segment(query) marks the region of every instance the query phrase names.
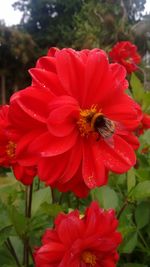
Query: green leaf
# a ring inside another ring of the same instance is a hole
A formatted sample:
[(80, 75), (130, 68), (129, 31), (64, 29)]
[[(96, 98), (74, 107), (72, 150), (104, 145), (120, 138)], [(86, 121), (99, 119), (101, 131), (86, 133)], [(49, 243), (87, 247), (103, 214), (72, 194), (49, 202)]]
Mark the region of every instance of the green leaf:
[(5, 246), (1, 246), (3, 247), (0, 247), (0, 266), (4, 267), (5, 265), (5, 267), (8, 266), (6, 267), (13, 265), (11, 266), (16, 267), (16, 263), (15, 263), (14, 259), (8, 250)]
[(20, 263), (21, 262), (23, 261), (23, 248), (24, 250), (23, 246), (24, 248), (22, 240), (17, 236), (11, 236), (10, 239), (12, 245), (15, 250), (16, 254)]
[(0, 229), (0, 247), (12, 233), (13, 227), (11, 226), (6, 226), (8, 227), (4, 227), (1, 231)]
[(123, 225), (125, 226), (120, 226), (118, 229), (120, 233), (121, 231), (122, 236), (125, 237), (130, 233), (130, 234), (136, 231), (136, 227), (135, 226), (127, 225)]
[(134, 188), (136, 184), (136, 181), (134, 169), (133, 168), (129, 170), (127, 174), (127, 184), (128, 192), (130, 192), (132, 188)]
[(46, 187), (44, 188), (34, 192), (33, 194), (32, 201), (32, 215), (34, 216), (39, 209), (40, 209), (41, 205), (45, 202), (50, 204), (52, 201), (52, 199), (50, 187)]
[(98, 201), (101, 204), (99, 205), (105, 209), (107, 209), (111, 208), (115, 209), (117, 208), (119, 203), (117, 193), (112, 189), (108, 186), (102, 186), (102, 187), (94, 189), (93, 191), (92, 189), (92, 197), (93, 199)]
[(56, 217), (60, 212), (63, 212), (63, 208), (61, 206), (57, 204), (53, 204), (43, 203), (41, 206), (42, 211), (46, 214), (52, 217)]
[(138, 228), (139, 229), (143, 228), (145, 226), (149, 223), (150, 219), (150, 207), (149, 203), (145, 202), (141, 202), (143, 203), (140, 203), (137, 207), (135, 211), (135, 218), (136, 224)]
[(9, 214), (7, 208), (4, 204), (0, 202), (0, 231), (4, 229), (3, 228), (7, 227), (12, 225), (12, 223), (9, 217)]
[(136, 232), (132, 234), (131, 234), (126, 238), (124, 240), (121, 246), (120, 247), (120, 251), (123, 253), (131, 253), (133, 251), (137, 244), (137, 232)]
[(131, 192), (130, 194), (129, 194), (132, 199), (135, 200), (146, 199), (144, 198), (150, 197), (150, 181), (143, 181), (145, 182), (141, 182), (138, 184), (137, 185)]
[(143, 85), (136, 75), (133, 73), (132, 73), (130, 82), (131, 84), (133, 95), (134, 98), (137, 102), (142, 103), (143, 98), (144, 94), (144, 89)]
[(142, 109), (145, 113), (150, 113), (150, 92), (148, 92), (146, 91), (143, 98)]
[(135, 174), (137, 177), (139, 182), (143, 182), (144, 181), (149, 180), (150, 176), (150, 168), (149, 167), (145, 168), (147, 167), (143, 168), (140, 168), (136, 170), (135, 169)]
[(145, 131), (143, 135), (141, 136), (141, 140), (145, 142), (146, 144), (150, 145), (150, 129), (146, 131)]
[(22, 238), (23, 238), (27, 231), (27, 225), (28, 221), (26, 217), (25, 219), (25, 216), (17, 211), (17, 209), (13, 206), (12, 206), (8, 208), (9, 216), (12, 223), (18, 235)]

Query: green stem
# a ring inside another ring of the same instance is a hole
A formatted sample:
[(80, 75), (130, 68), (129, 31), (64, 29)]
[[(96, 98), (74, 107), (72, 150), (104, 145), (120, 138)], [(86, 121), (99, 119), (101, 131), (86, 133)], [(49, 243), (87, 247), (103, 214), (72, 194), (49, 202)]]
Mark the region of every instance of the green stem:
[(120, 217), (127, 206), (128, 204), (128, 200), (126, 199), (121, 208), (117, 215), (117, 218), (119, 221)]
[[(33, 188), (33, 184), (31, 185), (26, 187), (25, 198), (25, 214), (26, 218), (31, 218), (31, 214), (32, 202), (32, 196)], [(31, 255), (32, 251), (30, 248), (29, 242), (29, 238), (26, 236), (24, 240), (24, 258), (23, 262), (25, 267), (29, 267), (29, 252)], [(33, 259), (33, 254), (32, 257)]]
[(21, 265), (15, 251), (15, 249), (14, 249), (12, 244), (9, 238), (8, 237), (6, 242), (5, 240), (5, 244), (7, 248), (15, 260), (16, 263), (18, 267), (21, 267)]
[(37, 191), (40, 189), (40, 180), (38, 179), (36, 192)]
[(149, 250), (149, 246), (147, 244), (140, 231), (137, 229), (138, 234), (142, 242), (145, 247), (145, 248)]
[(30, 218), (31, 216), (32, 200), (32, 196), (33, 188), (33, 184), (30, 184), (32, 185), (28, 188), (29, 192), (28, 206), (28, 216), (26, 217)]
[(52, 203), (54, 204), (56, 202), (55, 197), (55, 189), (51, 188)]

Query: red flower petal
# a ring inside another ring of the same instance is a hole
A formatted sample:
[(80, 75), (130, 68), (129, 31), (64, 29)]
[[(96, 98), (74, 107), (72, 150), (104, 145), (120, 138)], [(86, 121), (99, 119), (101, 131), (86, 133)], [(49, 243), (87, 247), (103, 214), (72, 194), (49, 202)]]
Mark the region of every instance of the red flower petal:
[[(107, 77), (109, 66), (108, 60), (106, 55), (103, 50), (98, 50), (98, 51), (89, 53), (87, 61), (85, 68), (85, 80), (84, 97), (83, 101), (84, 107), (88, 107), (92, 105), (92, 104), (96, 104), (104, 93), (105, 93), (103, 85), (107, 78), (109, 79), (109, 76)], [(105, 90), (107, 90), (107, 87), (105, 87)]]
[(81, 103), (83, 91), (84, 75), (84, 65), (79, 55), (71, 50), (64, 49), (57, 53), (56, 54), (56, 60), (57, 72), (62, 85), (68, 93), (70, 95), (74, 97)]
[(26, 167), (22, 166), (17, 163), (15, 164), (13, 164), (13, 171), (15, 176), (17, 180), (21, 181), (23, 184), (27, 185), (31, 185), (36, 174), (36, 168), (32, 167)]
[(51, 158), (51, 157), (42, 158), (39, 160), (38, 169), (38, 174), (40, 178), (40, 180), (45, 181), (47, 185), (50, 185), (55, 182), (56, 179), (57, 181), (59, 176), (60, 178), (65, 171), (66, 166), (68, 158), (64, 155), (66, 154), (62, 154), (57, 156)]
[[(71, 150), (70, 152), (69, 150), (69, 155), (67, 155), (67, 160), (64, 173), (61, 176), (59, 180), (60, 183), (65, 183), (69, 181), (77, 172), (77, 171), (79, 168), (82, 158), (82, 153), (81, 144), (79, 140), (77, 140), (76, 144), (75, 144)], [(81, 177), (80, 178), (82, 181)]]
[[(76, 122), (79, 116), (79, 108), (75, 100), (72, 104), (67, 102), (68, 96), (64, 97), (66, 101), (63, 106), (63, 103), (61, 103), (62, 105), (57, 108), (53, 108), (52, 111), (49, 116), (48, 121), (47, 119), (48, 128), (51, 134), (52, 134), (55, 136), (60, 136), (58, 137), (69, 135), (77, 126)], [(57, 105), (57, 101), (54, 101), (53, 106), (55, 105), (55, 106)], [(52, 108), (52, 104), (49, 108), (50, 109)], [(60, 104), (60, 99), (59, 102)]]
[(62, 222), (58, 225), (57, 230), (57, 231), (59, 238), (63, 244), (64, 244), (69, 248), (73, 241), (77, 239), (82, 238), (82, 237), (84, 226), (83, 222), (77, 218), (72, 214), (70, 213), (67, 218), (62, 220)]
[(78, 132), (76, 130), (72, 132), (70, 133), (72, 134), (60, 138), (52, 135), (50, 133), (46, 132), (34, 140), (30, 146), (30, 151), (39, 153), (44, 157), (49, 157), (59, 155), (67, 151), (72, 147), (73, 147), (76, 141), (78, 136)]
[(86, 185), (90, 188), (94, 188), (94, 187), (103, 185), (107, 183), (107, 179), (105, 171), (104, 163), (103, 162), (97, 153), (94, 146), (91, 146), (93, 145), (88, 143), (90, 142), (85, 141), (83, 144), (83, 155), (82, 172), (84, 181)]
[(41, 69), (33, 68), (34, 69), (30, 69), (29, 72), (33, 79), (33, 81), (32, 85), (35, 86), (40, 86), (38, 87), (45, 89), (43, 88), (48, 89), (51, 94), (60, 95), (65, 94), (65, 89), (64, 91), (61, 85), (56, 74), (52, 72)]
[(99, 152), (103, 161), (104, 165), (109, 169), (117, 173), (122, 173), (128, 171), (130, 167), (135, 165), (136, 159), (135, 154), (131, 146), (120, 137), (116, 135), (113, 136), (114, 142), (114, 146), (112, 147), (110, 146), (105, 142), (104, 141), (100, 142), (98, 146)]
[(56, 59), (53, 57), (46, 56), (39, 58), (39, 59), (36, 64), (36, 68), (40, 68), (45, 70), (48, 71), (56, 73)]
[(16, 157), (19, 163), (24, 166), (31, 166), (36, 165), (39, 157), (40, 155), (37, 150), (36, 153), (34, 150), (30, 149), (30, 143), (37, 138), (42, 133), (42, 129), (41, 128), (41, 132), (39, 128), (39, 130), (33, 131), (26, 134), (19, 140), (18, 139), (16, 150)]
[(49, 102), (55, 97), (48, 91), (43, 89), (42, 91), (41, 89), (34, 87), (29, 87), (27, 88), (16, 95), (16, 99), (18, 104), (24, 112), (30, 116), (34, 119), (44, 123), (46, 120), (48, 116), (49, 111), (48, 110), (48, 102)]

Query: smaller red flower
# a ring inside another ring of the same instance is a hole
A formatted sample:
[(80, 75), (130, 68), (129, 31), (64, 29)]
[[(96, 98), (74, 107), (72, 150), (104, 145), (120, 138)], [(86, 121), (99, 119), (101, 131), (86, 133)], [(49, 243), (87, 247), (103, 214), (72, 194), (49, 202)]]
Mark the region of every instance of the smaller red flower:
[(150, 129), (150, 115), (145, 113), (143, 113), (143, 116), (140, 124), (137, 130), (138, 135), (140, 135), (144, 133), (144, 131)]
[(149, 154), (150, 152), (150, 147), (149, 146), (147, 146), (145, 147), (141, 150), (142, 155), (143, 154)]
[(78, 267), (76, 266), (85, 267), (115, 267), (118, 260), (118, 254), (116, 250), (118, 246), (121, 242), (122, 238), (120, 233), (116, 231), (118, 224), (115, 214), (113, 210), (105, 211), (99, 207), (97, 203), (94, 201), (86, 211), (84, 217), (79, 214), (78, 210), (72, 212), (66, 215), (62, 214), (58, 215), (55, 221), (55, 225), (54, 229), (47, 229), (42, 239), (42, 246), (36, 249), (34, 256), (35, 262), (35, 267), (52, 267), (50, 266), (59, 267)]
[(16, 151), (17, 143), (20, 137), (20, 136), (13, 131), (8, 119), (8, 114), (9, 108), (8, 104), (0, 107), (0, 166), (7, 167), (12, 167), (15, 176), (17, 180), (19, 180), (26, 185), (28, 185), (32, 183), (33, 179), (36, 174), (36, 168), (34, 167), (29, 167), (21, 166), (18, 162), (16, 155)]
[(145, 113), (143, 113), (143, 118), (141, 122), (142, 122), (143, 131), (144, 130), (150, 129), (150, 115)]
[(118, 42), (112, 49), (109, 53), (109, 55), (113, 62), (116, 62), (122, 65), (126, 68), (127, 73), (129, 74), (137, 70), (137, 64), (139, 64), (141, 60), (141, 56), (139, 55), (137, 51), (137, 47), (135, 45), (128, 41), (121, 41), (123, 42)]

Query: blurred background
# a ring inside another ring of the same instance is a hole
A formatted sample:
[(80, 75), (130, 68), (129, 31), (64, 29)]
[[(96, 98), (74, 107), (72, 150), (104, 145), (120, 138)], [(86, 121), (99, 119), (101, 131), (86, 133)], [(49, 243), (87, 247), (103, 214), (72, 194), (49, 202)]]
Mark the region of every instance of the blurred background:
[(139, 51), (143, 58), (143, 62), (147, 75), (147, 81), (149, 81), (150, 73), (150, 0), (62, 0), (6, 0), (0, 2), (0, 86), (1, 104), (7, 104), (12, 93), (27, 86), (30, 82), (30, 78), (27, 71), (30, 67), (34, 66), (38, 57), (47, 53), (49, 47), (56, 46), (60, 48), (65, 47), (71, 47), (77, 49), (99, 47), (109, 51), (112, 46), (118, 41), (125, 40), (129, 40), (137, 45)]

